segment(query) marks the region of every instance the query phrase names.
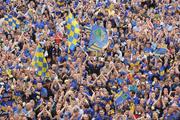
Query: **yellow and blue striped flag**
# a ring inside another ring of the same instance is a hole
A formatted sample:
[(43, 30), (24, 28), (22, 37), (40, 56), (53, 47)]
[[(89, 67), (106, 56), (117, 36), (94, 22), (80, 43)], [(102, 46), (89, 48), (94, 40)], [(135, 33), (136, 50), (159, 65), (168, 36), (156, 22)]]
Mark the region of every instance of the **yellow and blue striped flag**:
[(117, 106), (123, 103), (127, 100), (131, 98), (130, 97), (129, 94), (125, 93), (124, 94), (121, 90), (121, 92), (116, 94), (115, 97), (114, 101), (116, 106)]
[(100, 51), (101, 49), (102, 48), (98, 47), (99, 46), (95, 43), (89, 47), (88, 50), (91, 51)]
[(11, 15), (5, 15), (4, 18), (5, 23), (8, 24), (8, 25), (13, 27), (14, 28), (19, 28), (20, 26), (20, 21), (16, 18)]
[(66, 18), (67, 25), (66, 25), (68, 37), (68, 44), (69, 50), (74, 51), (75, 48), (78, 43), (78, 39), (80, 31), (79, 24), (78, 23), (73, 16), (71, 12), (69, 12), (69, 14)]
[(36, 49), (36, 51), (34, 57), (32, 61), (32, 65), (36, 68), (36, 72), (38, 76), (47, 77), (49, 77), (47, 70), (48, 70), (48, 64), (44, 55), (43, 50), (39, 44), (38, 45)]
[(56, 0), (57, 3), (59, 7), (65, 6), (66, 3), (65, 0)]

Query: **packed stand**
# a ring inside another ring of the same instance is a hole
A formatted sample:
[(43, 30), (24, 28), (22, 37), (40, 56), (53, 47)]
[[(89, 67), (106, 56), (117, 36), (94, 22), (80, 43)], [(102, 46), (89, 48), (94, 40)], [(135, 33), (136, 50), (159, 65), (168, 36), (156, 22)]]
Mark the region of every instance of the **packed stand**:
[[(67, 0), (59, 2), (52, 0), (1, 0), (0, 3), (0, 61), (0, 120), (10, 119), (11, 120), (137, 120), (176, 120), (180, 119), (180, 88), (179, 84), (180, 66), (180, 55), (179, 57), (180, 39), (179, 18), (180, 8), (178, 0), (71, 0)], [(88, 44), (92, 26), (96, 24), (107, 29), (109, 43), (107, 47), (97, 52), (92, 52), (88, 51)], [(65, 17), (68, 15), (69, 10), (78, 22), (80, 26), (79, 44), (74, 51), (69, 52), (67, 42), (67, 34)], [(44, 55), (48, 63), (48, 72), (51, 77), (40, 77), (36, 75), (31, 63), (35, 53), (36, 47), (40, 44), (44, 51)], [(2, 21), (5, 15), (10, 15), (16, 18), (21, 22), (17, 29)], [(126, 94), (125, 99), (118, 97), (120, 93)]]

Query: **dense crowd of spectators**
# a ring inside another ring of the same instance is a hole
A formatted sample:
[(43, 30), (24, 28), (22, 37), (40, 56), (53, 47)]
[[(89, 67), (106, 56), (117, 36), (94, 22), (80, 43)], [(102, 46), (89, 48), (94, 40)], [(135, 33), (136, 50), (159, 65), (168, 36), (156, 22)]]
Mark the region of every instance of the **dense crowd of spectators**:
[[(179, 84), (180, 66), (180, 56), (179, 52), (180, 44), (180, 34), (179, 24), (180, 2), (177, 0), (67, 0), (58, 3), (54, 0), (1, 0), (0, 3), (0, 90), (0, 120), (92, 120), (160, 120), (176, 120), (180, 119), (180, 88)], [(91, 27), (96, 24), (105, 27), (108, 33), (109, 44), (107, 48), (97, 52), (91, 52), (87, 50), (88, 46)], [(74, 51), (68, 52), (66, 26), (65, 18), (70, 10), (80, 25), (79, 44)], [(37, 44), (41, 44), (49, 66), (48, 70), (50, 77), (46, 78), (40, 77), (35, 74), (35, 70), (31, 65)], [(15, 28), (3, 22), (4, 15), (11, 15), (17, 18), (20, 22), (20, 28)], [(120, 105), (115, 105), (116, 95), (122, 91), (130, 96)]]

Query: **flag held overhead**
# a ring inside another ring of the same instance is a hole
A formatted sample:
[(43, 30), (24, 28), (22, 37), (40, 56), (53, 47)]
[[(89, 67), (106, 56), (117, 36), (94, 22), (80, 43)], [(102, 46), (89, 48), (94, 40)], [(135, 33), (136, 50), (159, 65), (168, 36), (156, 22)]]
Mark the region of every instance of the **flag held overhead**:
[(48, 68), (48, 64), (44, 55), (43, 50), (39, 44), (38, 45), (36, 49), (36, 51), (34, 57), (32, 61), (32, 65), (36, 68), (36, 72), (38, 76), (44, 77), (48, 77), (48, 71), (47, 73)]
[(79, 24), (78, 23), (73, 16), (71, 12), (69, 12), (68, 16), (66, 18), (67, 26), (66, 24), (68, 39), (68, 46), (69, 50), (73, 51), (77, 45), (79, 40), (78, 39), (80, 31)]
[(96, 25), (95, 24), (92, 28), (90, 36), (90, 40), (88, 50), (91, 51), (99, 51), (107, 47), (108, 43), (108, 35), (106, 29), (102, 27)]
[(11, 15), (5, 15), (4, 18), (4, 22), (10, 26), (12, 26), (14, 28), (19, 28), (20, 27), (20, 23), (19, 20)]

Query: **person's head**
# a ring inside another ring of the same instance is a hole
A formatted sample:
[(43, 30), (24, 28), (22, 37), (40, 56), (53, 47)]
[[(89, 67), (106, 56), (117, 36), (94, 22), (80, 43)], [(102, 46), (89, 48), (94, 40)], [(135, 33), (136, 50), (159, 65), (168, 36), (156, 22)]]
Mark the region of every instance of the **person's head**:
[(180, 87), (178, 85), (175, 90), (177, 91), (175, 91), (176, 95), (179, 95), (180, 91)]
[(125, 84), (125, 86), (123, 86), (123, 90), (124, 92), (128, 92), (128, 88)]
[(26, 108), (28, 111), (32, 109), (32, 107), (31, 103), (27, 103), (26, 106)]
[(104, 116), (105, 115), (105, 111), (103, 109), (99, 111), (100, 116)]
[(106, 104), (105, 108), (106, 112), (109, 112), (111, 108), (110, 104)]
[(69, 120), (69, 116), (68, 112), (65, 112), (63, 116), (64, 120)]
[(34, 100), (30, 100), (31, 107), (34, 108), (35, 105), (35, 101)]
[[(14, 116), (10, 116), (9, 119), (10, 120), (15, 120)], [(3, 118), (2, 117), (2, 119), (3, 119)]]
[(134, 91), (130, 91), (130, 96), (133, 97), (134, 97), (135, 93)]
[(52, 107), (52, 103), (50, 102), (47, 103), (48, 109), (50, 109)]
[(154, 67), (152, 67), (152, 72), (154, 75), (157, 71), (158, 70)]
[(42, 83), (38, 82), (40, 83), (37, 83), (37, 89), (41, 89), (42, 87)]
[(80, 110), (78, 106), (75, 106), (73, 109), (73, 113), (77, 118), (79, 115), (79, 110)]
[(141, 91), (141, 85), (138, 85), (137, 87), (138, 91)]
[(83, 120), (90, 120), (90, 116), (87, 114), (83, 114), (82, 119)]
[(101, 80), (97, 80), (97, 85), (99, 86), (103, 85), (102, 84)]
[(179, 83), (179, 77), (175, 77), (174, 80), (175, 83)]
[(155, 97), (155, 92), (152, 92), (150, 97), (153, 99), (155, 99), (156, 95)]
[(146, 99), (142, 98), (140, 100), (140, 105), (142, 105), (143, 106), (145, 102), (145, 100)]
[(80, 91), (84, 91), (84, 88), (81, 84), (80, 89)]
[(153, 80), (154, 82), (158, 82), (158, 78), (156, 77), (154, 77)]
[(159, 109), (162, 105), (162, 101), (160, 100), (158, 100), (156, 104), (156, 105)]
[(164, 95), (168, 95), (169, 91), (168, 88), (164, 88), (163, 93)]
[(68, 79), (66, 80), (65, 81), (66, 87), (69, 87), (70, 85), (70, 81), (72, 80)]
[(30, 113), (30, 118), (33, 119), (35, 118), (35, 112), (33, 111), (31, 112)]
[(18, 110), (22, 110), (22, 105), (20, 104), (17, 105)]
[(107, 90), (107, 89), (104, 88), (102, 91), (104, 96), (107, 97), (108, 97), (109, 93)]
[(96, 113), (99, 109), (99, 106), (97, 104), (93, 106), (95, 107), (94, 108), (94, 109)]
[(153, 113), (153, 118), (152, 116), (153, 120), (158, 120), (158, 114), (155, 110)]
[(174, 111), (174, 110), (171, 106), (168, 110), (168, 114), (171, 115)]

